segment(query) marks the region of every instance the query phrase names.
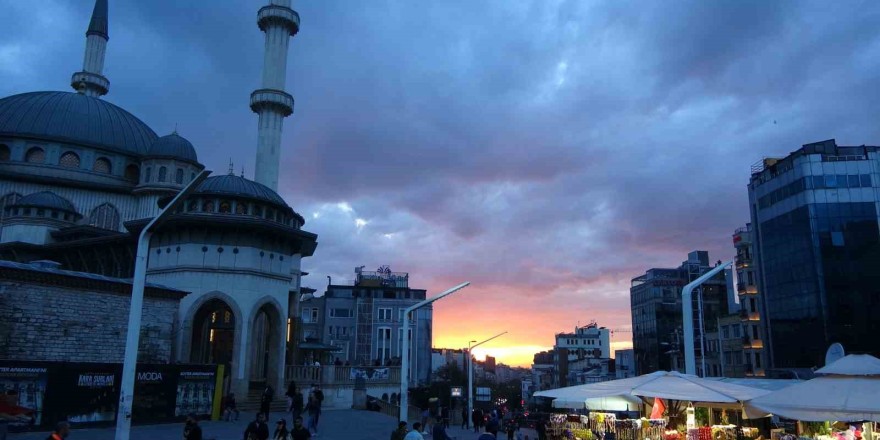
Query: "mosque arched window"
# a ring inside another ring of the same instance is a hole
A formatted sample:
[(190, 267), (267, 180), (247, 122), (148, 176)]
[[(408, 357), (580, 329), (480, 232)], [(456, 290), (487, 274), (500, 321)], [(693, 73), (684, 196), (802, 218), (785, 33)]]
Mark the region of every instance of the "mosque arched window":
[(225, 200), (220, 202), (219, 207), (219, 212), (222, 213), (230, 213), (231, 211), (231, 203), (228, 201), (226, 201)]
[(111, 164), (110, 160), (104, 157), (99, 157), (95, 162), (93, 166), (93, 171), (101, 173), (110, 174), (112, 170), (111, 168)]
[(253, 214), (254, 215), (258, 217), (262, 217), (263, 215), (263, 207), (260, 205), (254, 205), (254, 209)]
[(236, 214), (243, 215), (247, 214), (247, 205), (245, 202), (239, 201), (236, 204)]
[(198, 210), (198, 202), (195, 200), (191, 200), (190, 202), (189, 200), (187, 211), (190, 212), (197, 212)]
[(27, 152), (25, 156), (25, 161), (31, 163), (45, 163), (45, 152), (42, 148), (36, 147), (31, 147)]
[(89, 225), (103, 229), (114, 230), (118, 230), (120, 217), (116, 208), (109, 204), (105, 203), (93, 209), (89, 218)]
[(66, 168), (80, 168), (80, 158), (76, 153), (68, 151), (62, 154), (59, 160), (59, 165)]
[(158, 177), (158, 182), (163, 183), (166, 181), (167, 173), (167, 168), (163, 166), (159, 168)]
[(9, 161), (11, 157), (11, 152), (10, 148), (6, 145), (4, 144), (0, 144), (0, 161)]
[(0, 198), (0, 209), (7, 215), (11, 215), (11, 205), (15, 204), (21, 197), (21, 194), (12, 192), (14, 193), (9, 193)]
[(178, 184), (183, 184), (184, 172), (185, 171), (181, 168), (177, 168), (176, 172), (175, 181)]
[(209, 200), (208, 200), (203, 203), (202, 208), (202, 212), (207, 212), (211, 213), (214, 212), (214, 205), (213, 201)]
[(146, 183), (150, 183), (151, 181), (152, 175), (151, 177), (152, 172), (152, 168), (151, 167), (147, 167), (146, 169), (144, 182)]
[(138, 182), (140, 177), (139, 168), (137, 165), (131, 164), (126, 167), (124, 177), (128, 180), (134, 182)]

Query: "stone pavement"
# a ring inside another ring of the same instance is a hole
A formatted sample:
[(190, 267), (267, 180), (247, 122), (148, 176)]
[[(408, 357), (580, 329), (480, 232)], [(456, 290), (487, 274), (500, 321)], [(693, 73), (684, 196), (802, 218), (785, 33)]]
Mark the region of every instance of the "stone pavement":
[[(319, 434), (316, 440), (389, 440), (391, 431), (396, 427), (396, 421), (392, 417), (375, 412), (348, 410), (329, 410), (322, 413), (319, 425)], [(241, 440), (246, 426), (256, 416), (252, 413), (243, 413), (238, 422), (201, 422), (204, 440)], [(178, 440), (182, 438), (182, 423), (180, 424), (169, 424), (136, 426), (132, 427), (131, 440)], [(69, 440), (85, 439), (90, 440), (114, 440), (115, 428), (101, 428), (99, 429), (79, 429), (72, 432)], [(448, 434), (456, 440), (474, 440), (479, 436), (471, 430), (463, 430), (458, 427), (450, 427)], [(9, 434), (9, 440), (45, 440), (49, 434), (43, 431), (42, 433)], [(274, 423), (281, 418), (286, 418), (289, 427), (293, 425), (289, 414), (281, 413), (272, 413), (269, 422), (270, 430), (274, 430)], [(524, 429), (523, 434), (529, 435), (530, 440), (537, 439), (533, 431)], [(506, 435), (499, 432), (499, 439), (506, 440)], [(426, 436), (426, 440), (432, 440), (431, 436)]]

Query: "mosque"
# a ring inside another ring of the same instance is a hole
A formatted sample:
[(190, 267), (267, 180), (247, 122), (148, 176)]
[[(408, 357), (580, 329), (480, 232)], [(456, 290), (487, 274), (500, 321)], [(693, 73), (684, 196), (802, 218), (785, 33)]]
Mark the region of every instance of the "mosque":
[[(103, 99), (112, 86), (103, 73), (108, 36), (108, 0), (97, 0), (87, 30), (83, 68), (71, 77), (73, 92), (43, 91), (24, 93), (0, 99), (0, 247), (1, 273), (39, 260), (43, 276), (85, 274), (94, 282), (131, 279), (138, 232), (159, 212), (159, 201), (179, 191), (204, 169), (194, 146), (177, 132), (161, 136), (135, 115)], [(300, 290), (301, 260), (315, 253), (317, 235), (303, 230), (304, 220), (277, 192), (283, 119), (293, 113), (294, 98), (284, 90), (289, 40), (299, 31), (299, 17), (287, 0), (271, 0), (258, 11), (257, 25), (266, 34), (262, 87), (251, 94), (250, 107), (259, 117), (255, 181), (229, 172), (211, 175), (152, 238), (146, 281), (152, 286), (180, 292), (173, 332), (168, 332), (170, 362), (227, 364), (231, 389), (244, 394), (251, 384), (267, 381), (281, 390), (285, 364), (290, 361), (289, 328)]]

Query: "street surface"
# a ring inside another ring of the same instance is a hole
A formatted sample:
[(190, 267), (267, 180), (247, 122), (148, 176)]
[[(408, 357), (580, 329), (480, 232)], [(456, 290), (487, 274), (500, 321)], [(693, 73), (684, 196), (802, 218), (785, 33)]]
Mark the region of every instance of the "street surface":
[[(322, 413), (319, 424), (319, 435), (316, 439), (341, 440), (389, 440), (391, 431), (396, 427), (396, 419), (376, 412), (349, 410), (329, 410)], [(200, 423), (204, 440), (242, 440), (245, 427), (256, 416), (252, 413), (243, 413), (238, 422), (215, 422), (205, 421)], [(177, 440), (182, 438), (183, 423), (171, 424), (136, 426), (132, 428), (131, 440)], [(68, 440), (84, 439), (89, 440), (114, 440), (115, 428), (73, 430)], [(464, 430), (451, 426), (447, 433), (456, 440), (474, 440), (479, 436), (471, 430)], [(34, 433), (10, 434), (8, 440), (44, 440), (50, 435), (46, 432)], [(291, 427), (290, 414), (272, 413), (270, 417), (270, 433), (278, 419), (285, 418)], [(530, 440), (537, 439), (533, 430), (523, 430), (523, 435), (528, 435)], [(498, 439), (506, 440), (506, 434), (499, 433)], [(426, 436), (426, 440), (433, 440), (431, 436)]]

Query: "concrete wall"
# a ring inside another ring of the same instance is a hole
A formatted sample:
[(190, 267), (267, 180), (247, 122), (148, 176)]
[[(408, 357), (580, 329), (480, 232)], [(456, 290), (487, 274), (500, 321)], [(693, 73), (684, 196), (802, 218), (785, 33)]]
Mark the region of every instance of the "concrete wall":
[[(0, 358), (16, 360), (34, 360), (80, 362), (122, 362), (123, 358), (129, 310), (130, 296), (111, 293), (0, 280)], [(144, 301), (144, 307), (139, 356), (139, 362), (168, 363), (172, 358), (172, 344), (178, 300), (146, 297)]]

